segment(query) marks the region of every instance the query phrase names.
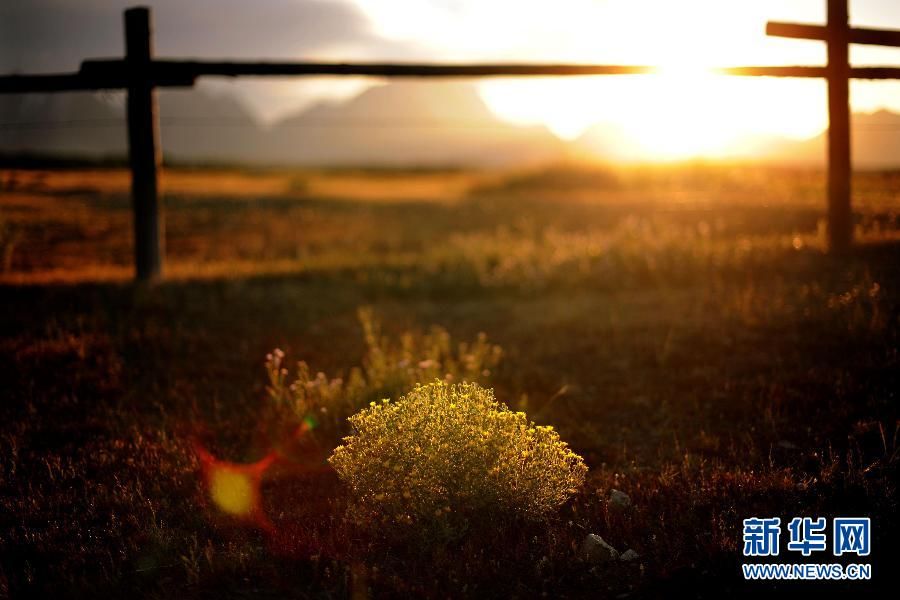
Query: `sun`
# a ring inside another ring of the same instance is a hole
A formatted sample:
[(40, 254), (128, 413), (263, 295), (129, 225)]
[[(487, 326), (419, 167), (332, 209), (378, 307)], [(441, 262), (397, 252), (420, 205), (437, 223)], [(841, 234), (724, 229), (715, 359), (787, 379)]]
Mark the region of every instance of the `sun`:
[(553, 4), (512, 0), (457, 0), (439, 3), (410, 0), (354, 0), (382, 36), (401, 42), (425, 43), (439, 57), (461, 62), (556, 62), (655, 66), (659, 72), (649, 76), (612, 76), (589, 78), (494, 79), (476, 83), (485, 103), (500, 119), (520, 125), (543, 125), (563, 140), (577, 140), (598, 126), (608, 135), (597, 151), (605, 158), (633, 160), (665, 160), (695, 157), (732, 157), (772, 142), (771, 137), (802, 139), (820, 134), (827, 125), (824, 82), (819, 81), (728, 77), (714, 74), (715, 67), (763, 64), (821, 64), (825, 58), (822, 47), (799, 44), (780, 45), (764, 34), (767, 19), (816, 19), (789, 2), (724, 2), (720, 0), (561, 0)]
[[(500, 118), (521, 124), (544, 124), (561, 139), (576, 140), (598, 124), (615, 133), (616, 144), (595, 148), (605, 158), (632, 160), (674, 160), (698, 157), (725, 158), (745, 152), (766, 137), (801, 139), (812, 137), (822, 132), (827, 124), (824, 83), (820, 81), (736, 77), (720, 74), (717, 68), (738, 63), (709, 50), (702, 40), (692, 44), (689, 39), (680, 43), (663, 44), (664, 52), (658, 46), (634, 48), (635, 60), (620, 59), (620, 63), (648, 65), (655, 69), (651, 75), (581, 77), (564, 80), (548, 78), (526, 81), (492, 80), (480, 84), (481, 94), (488, 105)], [(658, 38), (667, 35), (660, 30)]]
[(701, 69), (672, 69), (666, 68), (652, 79), (646, 79), (640, 83), (644, 90), (632, 93), (632, 97), (638, 97), (631, 110), (625, 109), (620, 118), (623, 130), (646, 157), (659, 160), (676, 159), (723, 154), (736, 139), (738, 133), (723, 117), (720, 105), (714, 100), (715, 76)]
[(701, 66), (681, 64), (664, 66), (654, 75), (519, 81), (493, 80), (480, 84), (481, 95), (492, 111), (502, 119), (519, 124), (543, 124), (561, 139), (575, 140), (590, 133), (591, 128), (599, 125), (616, 133), (617, 145), (597, 150), (607, 158), (631, 160), (673, 160), (697, 157), (721, 158), (739, 154), (764, 137), (803, 139), (818, 135), (827, 125), (823, 83), (816, 81), (785, 80), (727, 77)]
[[(797, 139), (813, 137), (826, 128), (825, 85), (820, 81), (730, 77), (716, 73), (718, 67), (753, 64), (769, 56), (764, 27), (767, 12), (764, 7), (698, 0), (681, 3), (612, 1), (604, 13), (586, 13), (574, 21), (570, 59), (576, 62), (647, 65), (657, 70), (651, 75), (517, 81), (495, 80), (479, 84), (483, 99), (500, 118), (522, 124), (543, 124), (562, 139), (575, 140), (598, 123), (615, 136), (616, 146), (597, 148), (609, 158), (635, 160), (669, 160), (696, 157), (729, 157), (746, 151), (767, 136)], [(603, 28), (603, 34), (591, 33), (590, 26)]]

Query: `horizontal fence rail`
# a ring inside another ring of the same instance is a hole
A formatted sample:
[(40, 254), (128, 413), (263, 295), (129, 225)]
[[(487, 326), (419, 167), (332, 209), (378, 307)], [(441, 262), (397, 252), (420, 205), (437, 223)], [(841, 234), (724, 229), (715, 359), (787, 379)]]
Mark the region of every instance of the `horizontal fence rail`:
[[(826, 26), (806, 24), (798, 24), (779, 22), (768, 22), (766, 28), (766, 34), (770, 36), (798, 39), (822, 41), (828, 41), (829, 32)], [(859, 28), (848, 28), (849, 43), (858, 44), (900, 47), (900, 31), (894, 30)]]
[[(192, 87), (200, 77), (272, 77), (339, 76), (409, 78), (551, 77), (630, 75), (650, 75), (668, 72), (665, 68), (643, 65), (558, 64), (473, 64), (457, 65), (418, 63), (257, 62), (169, 60), (155, 59), (146, 65), (147, 77), (154, 87)], [(116, 59), (93, 59), (84, 61), (79, 72), (61, 74), (0, 76), (0, 93), (45, 93), (73, 91), (93, 91), (123, 89), (128, 88), (129, 66), (127, 61)], [(756, 66), (718, 67), (703, 70), (712, 74), (748, 77), (806, 78), (826, 78), (827, 66), (763, 65)], [(861, 66), (851, 68), (849, 75), (851, 79), (880, 80), (900, 78), (900, 68), (887, 66)]]

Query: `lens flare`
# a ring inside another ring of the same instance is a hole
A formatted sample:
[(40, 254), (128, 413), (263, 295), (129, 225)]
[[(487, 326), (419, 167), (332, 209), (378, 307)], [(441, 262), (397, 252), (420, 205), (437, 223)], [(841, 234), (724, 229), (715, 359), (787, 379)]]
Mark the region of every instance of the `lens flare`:
[[(207, 496), (212, 506), (217, 510), (227, 516), (268, 531), (273, 530), (273, 526), (265, 512), (262, 500), (261, 487), (263, 478), (272, 465), (279, 461), (287, 460), (280, 449), (272, 449), (260, 460), (250, 463), (237, 463), (218, 459), (198, 441), (194, 440), (194, 449), (200, 463), (201, 474)], [(293, 431), (282, 448), (298, 441), (316, 426), (315, 419), (308, 417)]]
[(221, 460), (215, 457), (197, 442), (194, 448), (200, 460), (202, 476), (208, 497), (214, 507), (224, 514), (258, 526), (264, 529), (269, 529), (271, 525), (263, 510), (260, 489), (263, 476), (279, 456), (273, 451), (258, 461), (246, 464), (236, 463)]
[(254, 511), (254, 501), (253, 496), (257, 486), (250, 476), (239, 472), (220, 468), (215, 470), (211, 473), (210, 492), (211, 496), (216, 505), (224, 512), (236, 516), (247, 516)]

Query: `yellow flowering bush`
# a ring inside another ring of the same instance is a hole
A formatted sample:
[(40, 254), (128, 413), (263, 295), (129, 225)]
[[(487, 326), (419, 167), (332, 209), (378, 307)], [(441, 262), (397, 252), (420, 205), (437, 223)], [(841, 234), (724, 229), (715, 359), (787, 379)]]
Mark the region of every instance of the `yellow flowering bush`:
[(420, 525), (420, 530), (434, 531), (434, 526), (452, 534), (466, 529), (475, 521), (497, 522), (507, 517), (542, 518), (559, 508), (583, 483), (587, 469), (582, 458), (570, 450), (551, 426), (536, 426), (521, 412), (514, 412), (494, 399), (493, 391), (472, 383), (451, 384), (439, 380), (427, 385), (420, 385), (397, 401), (375, 402), (349, 419), (353, 430), (328, 460), (356, 498), (356, 508), (366, 520)]

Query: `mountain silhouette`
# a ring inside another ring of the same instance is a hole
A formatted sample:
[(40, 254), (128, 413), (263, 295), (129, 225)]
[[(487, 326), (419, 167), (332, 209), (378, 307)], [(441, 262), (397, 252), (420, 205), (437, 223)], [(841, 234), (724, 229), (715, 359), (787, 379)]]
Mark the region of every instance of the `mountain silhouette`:
[[(886, 110), (880, 110), (870, 113), (854, 113), (851, 118), (851, 154), (854, 166), (871, 169), (897, 167), (900, 163), (900, 115)], [(827, 154), (827, 132), (808, 140), (788, 142), (773, 145), (769, 150), (772, 154), (785, 160), (796, 162), (814, 164), (824, 164)]]
[[(544, 127), (520, 127), (506, 123), (490, 112), (473, 85), (459, 82), (415, 83), (402, 81), (372, 88), (347, 101), (317, 104), (268, 126), (258, 123), (241, 104), (228, 95), (198, 90), (183, 91), (163, 90), (159, 95), (161, 137), (165, 159), (174, 161), (288, 165), (455, 166), (494, 166), (557, 159), (565, 150), (565, 145)], [(124, 156), (127, 150), (123, 95), (67, 93), (51, 95), (20, 95), (0, 96), (0, 122), (17, 124), (21, 126), (0, 126), (0, 152), (66, 155), (92, 157)]]
[(111, 97), (100, 94), (82, 92), (54, 94), (0, 95), (0, 151), (8, 154), (21, 153), (74, 156), (95, 158), (113, 156), (123, 156), (127, 151), (127, 142), (121, 108), (114, 107)]
[[(851, 121), (852, 160), (855, 167), (863, 169), (887, 168), (900, 166), (900, 115), (886, 110), (881, 110), (871, 113), (853, 113)], [(824, 166), (827, 158), (827, 131), (808, 140), (795, 140), (769, 135), (748, 136), (740, 140), (736, 150), (729, 154), (730, 159), (742, 159), (768, 163), (788, 164), (806, 166)], [(601, 123), (591, 127), (571, 144), (576, 155), (613, 161), (639, 161), (643, 159), (640, 148), (615, 124)]]
[[(160, 92), (161, 134), (165, 159), (178, 162), (217, 162), (258, 165), (360, 166), (509, 166), (553, 160), (574, 154), (609, 161), (642, 161), (641, 148), (615, 124), (598, 123), (573, 142), (562, 142), (543, 126), (521, 127), (502, 121), (487, 108), (473, 84), (454, 81), (421, 83), (400, 81), (373, 87), (346, 101), (319, 103), (267, 126), (262, 124), (234, 97), (202, 88), (190, 90), (164, 90)], [(127, 151), (123, 94), (74, 92), (60, 94), (0, 95), (0, 152), (95, 158), (124, 157)], [(883, 110), (852, 115), (853, 164), (859, 168), (900, 167), (900, 115)], [(827, 137), (824, 133), (808, 140), (798, 141), (763, 135), (746, 138), (732, 158), (787, 164), (825, 165)]]

